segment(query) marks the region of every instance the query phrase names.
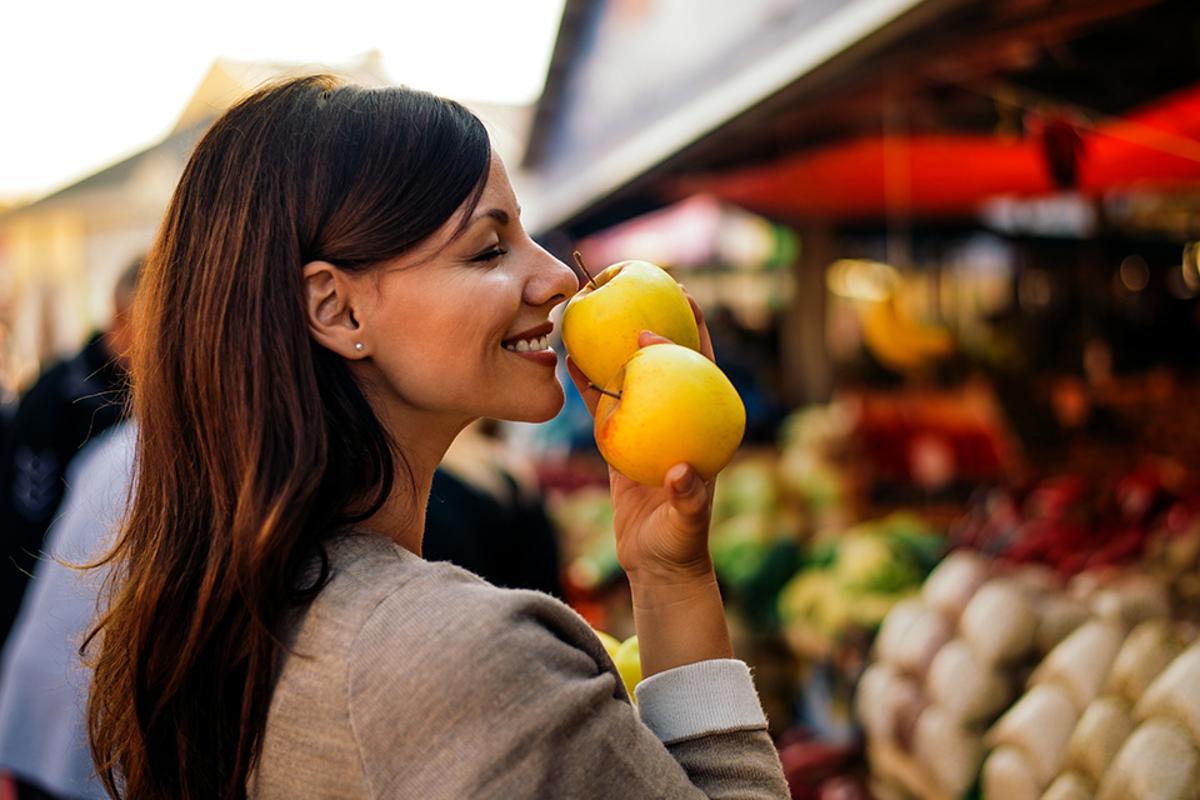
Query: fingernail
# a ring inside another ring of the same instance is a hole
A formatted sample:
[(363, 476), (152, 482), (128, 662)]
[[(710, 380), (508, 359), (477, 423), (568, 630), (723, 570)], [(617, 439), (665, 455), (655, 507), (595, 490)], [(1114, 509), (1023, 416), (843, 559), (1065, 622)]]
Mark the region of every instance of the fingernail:
[(681, 494), (688, 494), (695, 490), (697, 483), (696, 475), (685, 465), (678, 465), (671, 470), (671, 482), (677, 492)]

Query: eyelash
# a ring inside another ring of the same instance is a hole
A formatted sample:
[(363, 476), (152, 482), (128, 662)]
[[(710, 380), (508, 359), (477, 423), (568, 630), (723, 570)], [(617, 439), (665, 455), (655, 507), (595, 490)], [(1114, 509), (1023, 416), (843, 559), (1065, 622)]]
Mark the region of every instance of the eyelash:
[(473, 257), (469, 260), (474, 263), (483, 263), (492, 261), (508, 253), (508, 250), (500, 247), (495, 247), (491, 249)]

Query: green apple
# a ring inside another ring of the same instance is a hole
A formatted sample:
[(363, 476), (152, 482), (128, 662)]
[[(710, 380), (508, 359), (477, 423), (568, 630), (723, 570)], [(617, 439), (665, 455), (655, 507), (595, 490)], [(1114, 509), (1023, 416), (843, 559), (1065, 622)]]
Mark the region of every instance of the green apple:
[(736, 390), (721, 370), (706, 357), (686, 347), (661, 342), (636, 351), (606, 386), (595, 413), (595, 440), (606, 461), (624, 475), (643, 484), (661, 486), (669, 468), (682, 462), (691, 465), (705, 481), (712, 478), (731, 460), (741, 442), (745, 427), (745, 409)]
[(595, 632), (609, 656), (615, 662), (616, 653), (621, 643), (610, 634), (597, 630)]
[(700, 346), (699, 333), (694, 314), (684, 291), (666, 271), (651, 262), (633, 260), (614, 263), (595, 276), (594, 281), (577, 292), (567, 304), (562, 319), (562, 339), (572, 359), (593, 384), (603, 387), (626, 361), (637, 351), (640, 331), (647, 330), (669, 339), (678, 344), (698, 351)]
[(641, 680), (642, 674), (640, 658), (640, 651), (636, 634), (620, 644), (613, 658), (614, 663), (630, 697), (635, 698), (635, 687)]

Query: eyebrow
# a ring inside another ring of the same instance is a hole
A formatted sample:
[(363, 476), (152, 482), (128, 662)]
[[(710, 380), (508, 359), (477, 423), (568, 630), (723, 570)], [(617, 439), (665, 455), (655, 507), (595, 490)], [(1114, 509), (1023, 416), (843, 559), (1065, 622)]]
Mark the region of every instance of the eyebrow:
[[(510, 221), (510, 215), (505, 211), (498, 208), (492, 208), (477, 215), (472, 222), (472, 224), (486, 218), (490, 218), (495, 220), (502, 226), (507, 226)], [(520, 216), (520, 210), (519, 208), (516, 215)]]

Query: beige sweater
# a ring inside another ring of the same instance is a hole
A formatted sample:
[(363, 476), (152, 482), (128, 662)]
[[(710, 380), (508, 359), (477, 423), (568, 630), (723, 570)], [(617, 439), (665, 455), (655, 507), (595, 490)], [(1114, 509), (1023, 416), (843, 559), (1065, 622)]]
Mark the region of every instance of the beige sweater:
[[(427, 562), (382, 537), (355, 534), (330, 544), (332, 579), (295, 622), (287, 637), (294, 651), (284, 659), (272, 699), (260, 761), (248, 787), (252, 798), (417, 798), (424, 800), (475, 798), (582, 798), (784, 798), (788, 796), (775, 750), (761, 722), (713, 723), (710, 730), (682, 730), (674, 720), (677, 739), (664, 745), (638, 716), (600, 643), (585, 622), (565, 605), (541, 593), (499, 589), (452, 565)], [(666, 678), (661, 696), (643, 698), (643, 705), (688, 701), (688, 683)], [(701, 718), (722, 720), (721, 697), (711, 698), (717, 709), (699, 709)]]

